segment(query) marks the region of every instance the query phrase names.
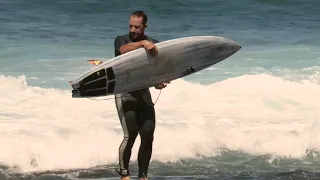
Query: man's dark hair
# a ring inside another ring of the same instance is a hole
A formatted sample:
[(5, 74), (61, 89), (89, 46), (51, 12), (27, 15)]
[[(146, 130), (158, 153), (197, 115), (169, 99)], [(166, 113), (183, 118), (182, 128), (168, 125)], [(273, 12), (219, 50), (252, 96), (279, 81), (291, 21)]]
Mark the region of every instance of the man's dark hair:
[(146, 13), (140, 10), (136, 11), (135, 11), (131, 13), (130, 18), (131, 16), (142, 17), (144, 26), (147, 22), (147, 18), (148, 20)]

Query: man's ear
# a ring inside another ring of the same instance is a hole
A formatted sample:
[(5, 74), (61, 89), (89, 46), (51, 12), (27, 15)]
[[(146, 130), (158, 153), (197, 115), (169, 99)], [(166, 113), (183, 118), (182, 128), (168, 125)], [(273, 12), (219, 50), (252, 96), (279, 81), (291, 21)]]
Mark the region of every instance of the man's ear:
[(147, 28), (147, 24), (143, 25), (146, 27), (144, 28)]

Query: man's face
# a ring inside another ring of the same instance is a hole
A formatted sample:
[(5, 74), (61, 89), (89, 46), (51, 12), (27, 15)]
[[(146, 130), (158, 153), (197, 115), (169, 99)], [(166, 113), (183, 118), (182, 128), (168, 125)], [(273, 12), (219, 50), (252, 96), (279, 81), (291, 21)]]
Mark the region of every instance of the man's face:
[(144, 35), (144, 31), (146, 26), (143, 23), (143, 17), (141, 17), (131, 16), (129, 20), (129, 33), (131, 37), (131, 38), (136, 39), (140, 37), (142, 36), (140, 35)]

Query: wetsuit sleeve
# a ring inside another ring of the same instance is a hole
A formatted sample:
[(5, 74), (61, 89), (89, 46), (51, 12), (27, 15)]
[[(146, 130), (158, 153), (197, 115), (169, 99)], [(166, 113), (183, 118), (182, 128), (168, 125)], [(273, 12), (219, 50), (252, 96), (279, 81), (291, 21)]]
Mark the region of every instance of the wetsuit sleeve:
[(152, 39), (152, 41), (154, 44), (160, 42), (158, 40), (154, 39)]
[(120, 47), (125, 44), (124, 38), (120, 37), (122, 36), (117, 36), (114, 41), (114, 56), (118, 56), (121, 55), (120, 51)]
[(148, 37), (147, 40), (153, 42), (154, 44), (159, 42), (159, 41), (151, 37)]

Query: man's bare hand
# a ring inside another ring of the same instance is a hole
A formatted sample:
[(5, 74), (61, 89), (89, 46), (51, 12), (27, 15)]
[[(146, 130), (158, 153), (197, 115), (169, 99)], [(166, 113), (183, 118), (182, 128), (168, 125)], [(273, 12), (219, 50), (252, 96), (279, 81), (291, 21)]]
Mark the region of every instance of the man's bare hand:
[(147, 50), (150, 55), (156, 56), (158, 54), (158, 50), (156, 46), (155, 46), (153, 42), (147, 40), (143, 40), (142, 45), (143, 43), (143, 47)]
[(160, 90), (161, 89), (165, 88), (167, 85), (167, 84), (171, 83), (169, 82), (165, 83), (162, 83), (155, 86), (154, 85), (155, 88)]

